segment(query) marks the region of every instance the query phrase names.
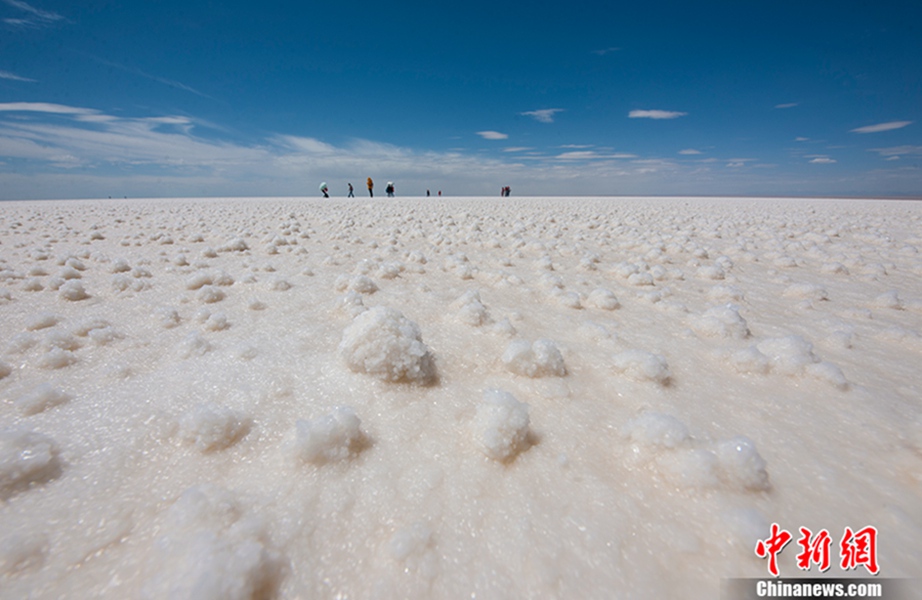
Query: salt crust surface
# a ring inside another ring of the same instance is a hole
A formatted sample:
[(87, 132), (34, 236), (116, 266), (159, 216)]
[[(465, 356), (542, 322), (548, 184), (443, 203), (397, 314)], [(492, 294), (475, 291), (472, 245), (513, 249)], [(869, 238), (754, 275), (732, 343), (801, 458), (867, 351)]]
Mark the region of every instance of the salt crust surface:
[[(922, 428), (918, 367), (922, 344), (922, 205), (916, 202), (748, 199), (425, 199), (322, 201), (296, 199), (4, 202), (0, 212), (0, 597), (194, 598), (603, 597), (717, 597), (721, 577), (764, 577), (765, 565), (752, 551), (771, 523), (836, 532), (872, 524), (879, 529), (879, 560), (886, 577), (918, 577), (922, 542)], [(781, 573), (798, 574), (792, 550), (781, 554)]]

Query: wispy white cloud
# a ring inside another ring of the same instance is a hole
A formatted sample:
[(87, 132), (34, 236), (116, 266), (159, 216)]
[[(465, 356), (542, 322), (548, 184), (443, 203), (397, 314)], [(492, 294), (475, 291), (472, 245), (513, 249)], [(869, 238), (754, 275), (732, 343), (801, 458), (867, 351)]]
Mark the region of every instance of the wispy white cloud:
[(555, 157), (559, 160), (591, 160), (603, 158), (605, 157), (596, 152), (585, 150), (587, 151), (573, 151), (562, 153)]
[(684, 149), (677, 152), (681, 155), (698, 155), (702, 154), (702, 152), (698, 150), (694, 149)]
[(674, 119), (687, 115), (687, 113), (685, 112), (658, 110), (631, 110), (628, 115), (629, 118), (646, 118), (659, 120), (666, 119)]
[(739, 168), (747, 166), (747, 163), (755, 162), (757, 159), (749, 158), (732, 158), (728, 160), (726, 167), (731, 168)]
[(507, 147), (503, 148), (503, 152), (512, 153), (525, 152), (534, 149), (530, 147)]
[(851, 132), (864, 134), (871, 133), (875, 133), (899, 129), (910, 125), (913, 121), (894, 121), (861, 127), (849, 131)]
[(17, 102), (15, 103), (0, 103), (0, 112), (29, 112), (59, 114), (84, 115), (94, 115), (100, 112), (93, 109), (82, 108), (50, 103)]
[(519, 115), (532, 117), (539, 122), (544, 123), (553, 123), (555, 114), (564, 111), (564, 109), (556, 108), (552, 108), (550, 109), (542, 109), (523, 112)]
[(797, 142), (805, 142), (810, 141), (810, 138), (806, 137), (796, 137), (794, 141)]
[(487, 130), (489, 131), (482, 131), (476, 132), (476, 134), (487, 140), (504, 140), (509, 138), (508, 134)]
[(799, 105), (799, 103), (794, 102), (796, 103), (788, 103), (778, 104), (773, 108), (780, 109), (787, 109), (795, 107)]
[(128, 66), (93, 55), (88, 55), (89, 57), (103, 65), (159, 83), (175, 89), (185, 91), (204, 98), (213, 99), (213, 97), (179, 81), (164, 77), (148, 73), (138, 68)]
[(28, 78), (17, 75), (8, 71), (0, 70), (0, 79), (4, 79), (8, 80), (24, 82), (34, 83), (37, 81), (34, 79)]
[(827, 156), (819, 156), (811, 159), (808, 163), (815, 164), (834, 164), (838, 161)]
[(922, 146), (905, 145), (899, 146), (883, 148), (875, 148), (869, 150), (873, 152), (876, 152), (882, 156), (922, 155)]
[(21, 0), (3, 0), (6, 4), (22, 11), (25, 15), (18, 18), (7, 18), (3, 21), (8, 25), (16, 27), (31, 28), (35, 28), (52, 25), (56, 23), (66, 21), (65, 17), (57, 13), (38, 9)]
[(607, 48), (593, 50), (592, 53), (597, 55), (602, 56), (615, 52), (622, 50), (618, 47), (609, 47)]

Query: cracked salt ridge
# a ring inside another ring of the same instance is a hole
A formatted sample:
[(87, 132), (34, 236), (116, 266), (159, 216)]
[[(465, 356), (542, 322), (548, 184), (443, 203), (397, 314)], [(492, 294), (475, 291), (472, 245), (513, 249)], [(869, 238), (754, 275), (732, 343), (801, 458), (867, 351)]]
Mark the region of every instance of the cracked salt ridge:
[[(0, 572), (6, 594), (17, 596), (256, 598), (337, 597), (574, 596), (618, 588), (628, 597), (714, 597), (721, 576), (760, 577), (765, 569), (751, 549), (772, 522), (832, 530), (873, 524), (880, 530), (880, 560), (889, 576), (918, 576), (922, 516), (918, 497), (922, 428), (917, 411), (922, 211), (918, 202), (587, 199), (470, 200), (351, 202), (269, 200), (4, 203), (0, 224)], [(792, 554), (782, 554), (782, 571), (796, 572)]]

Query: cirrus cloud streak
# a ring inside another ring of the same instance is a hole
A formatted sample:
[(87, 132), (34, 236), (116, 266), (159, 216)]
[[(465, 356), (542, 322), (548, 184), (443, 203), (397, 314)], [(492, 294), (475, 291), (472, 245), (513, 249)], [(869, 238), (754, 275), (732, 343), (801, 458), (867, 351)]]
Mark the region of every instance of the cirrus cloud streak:
[(645, 118), (657, 120), (665, 120), (678, 118), (686, 115), (689, 113), (676, 111), (656, 110), (631, 110), (628, 115), (629, 118)]

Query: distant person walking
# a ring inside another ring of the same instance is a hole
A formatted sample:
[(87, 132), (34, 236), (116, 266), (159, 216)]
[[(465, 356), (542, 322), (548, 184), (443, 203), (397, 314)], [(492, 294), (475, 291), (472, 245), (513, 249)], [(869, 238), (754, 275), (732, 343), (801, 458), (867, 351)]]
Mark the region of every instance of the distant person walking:
[(367, 186), (370, 197), (374, 198), (373, 197), (373, 191), (374, 185), (373, 181), (371, 177), (367, 177)]
[(354, 189), (351, 183), (348, 183), (348, 192), (347, 197), (350, 198), (354, 198)]
[(388, 197), (394, 197), (395, 189), (393, 182), (388, 182), (386, 188), (386, 192)]
[(329, 198), (328, 191), (328, 187), (326, 182), (322, 182), (319, 189), (322, 193), (324, 198)]

